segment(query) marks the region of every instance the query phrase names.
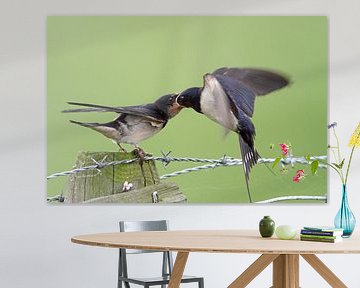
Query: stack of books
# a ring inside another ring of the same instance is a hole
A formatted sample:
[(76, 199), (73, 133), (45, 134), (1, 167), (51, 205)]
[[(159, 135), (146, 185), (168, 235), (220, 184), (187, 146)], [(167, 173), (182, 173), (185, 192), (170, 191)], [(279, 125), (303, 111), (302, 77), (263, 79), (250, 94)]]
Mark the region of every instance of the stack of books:
[(309, 241), (324, 242), (335, 243), (341, 241), (342, 241), (343, 230), (342, 228), (326, 227), (303, 227), (300, 234), (300, 239), (303, 241)]

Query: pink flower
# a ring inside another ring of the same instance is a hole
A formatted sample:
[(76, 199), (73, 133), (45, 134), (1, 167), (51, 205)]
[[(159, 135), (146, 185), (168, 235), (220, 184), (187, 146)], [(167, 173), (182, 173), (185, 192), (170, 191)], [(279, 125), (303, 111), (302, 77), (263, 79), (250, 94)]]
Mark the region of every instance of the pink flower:
[(279, 144), (281, 148), (282, 152), (282, 155), (285, 156), (288, 154), (289, 150), (289, 146), (284, 143), (280, 143), (282, 144)]
[(293, 178), (293, 182), (298, 183), (305, 178), (305, 172), (302, 168), (301, 170), (297, 170), (296, 174)]

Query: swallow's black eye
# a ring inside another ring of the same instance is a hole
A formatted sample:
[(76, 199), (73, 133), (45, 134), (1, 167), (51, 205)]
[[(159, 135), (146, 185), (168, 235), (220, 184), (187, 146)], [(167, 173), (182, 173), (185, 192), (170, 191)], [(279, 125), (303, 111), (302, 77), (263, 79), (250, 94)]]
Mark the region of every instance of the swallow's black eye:
[(170, 97), (169, 97), (168, 101), (168, 105), (172, 105), (173, 101), (174, 101), (174, 97), (172, 96)]
[(177, 99), (177, 101), (180, 105), (184, 100), (185, 99), (184, 95), (180, 95)]

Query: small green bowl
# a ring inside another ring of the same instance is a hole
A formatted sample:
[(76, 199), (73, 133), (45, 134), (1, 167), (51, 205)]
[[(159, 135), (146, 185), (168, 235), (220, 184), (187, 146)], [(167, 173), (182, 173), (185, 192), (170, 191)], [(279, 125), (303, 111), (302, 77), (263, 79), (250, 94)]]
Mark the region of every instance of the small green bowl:
[(296, 235), (297, 233), (297, 229), (292, 226), (288, 225), (280, 225), (282, 226), (278, 226), (275, 231), (276, 236), (280, 239), (287, 240), (293, 239)]

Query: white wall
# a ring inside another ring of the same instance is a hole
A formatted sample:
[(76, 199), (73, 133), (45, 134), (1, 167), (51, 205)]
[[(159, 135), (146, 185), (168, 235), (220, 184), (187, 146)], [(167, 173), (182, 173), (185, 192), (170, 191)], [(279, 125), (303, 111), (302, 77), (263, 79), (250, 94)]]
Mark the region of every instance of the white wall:
[[(117, 220), (122, 219), (153, 219), (166, 218), (171, 221), (172, 229), (221, 229), (256, 228), (259, 220), (263, 215), (272, 215), (278, 224), (287, 223), (297, 226), (314, 222), (331, 223), (339, 205), (340, 197), (340, 184), (335, 174), (329, 173), (330, 204), (326, 206), (279, 205), (269, 206), (216, 205), (164, 206), (159, 207), (139, 206), (48, 206), (45, 201), (46, 187), (46, 135), (45, 131), (46, 95), (46, 16), (62, 14), (84, 15), (133, 14), (149, 15), (168, 14), (275, 15), (329, 15), (330, 40), (329, 121), (337, 121), (340, 125), (339, 132), (342, 144), (346, 145), (349, 137), (359, 120), (360, 98), (359, 92), (360, 74), (360, 39), (359, 35), (360, 19), (360, 4), (359, 0), (277, 1), (248, 0), (198, 1), (137, 0), (133, 1), (110, 0), (96, 1), (76, 0), (48, 1), (42, 0), (24, 1), (16, 0), (8, 1), (2, 0), (0, 7), (0, 79), (1, 110), (0, 175), (1, 182), (0, 213), (0, 287), (55, 287), (116, 287), (116, 250), (75, 245), (70, 243), (70, 236), (77, 234), (117, 230)], [(186, 272), (206, 276), (206, 287), (212, 288), (225, 287), (257, 256), (251, 255), (191, 254)], [(360, 287), (360, 279), (357, 274), (360, 255), (320, 256), (352, 288)], [(349, 185), (350, 199), (355, 215), (360, 219), (360, 151), (357, 152)], [(301, 270), (301, 287), (329, 287), (302, 261)], [(250, 287), (269, 287), (271, 272), (268, 268)]]

